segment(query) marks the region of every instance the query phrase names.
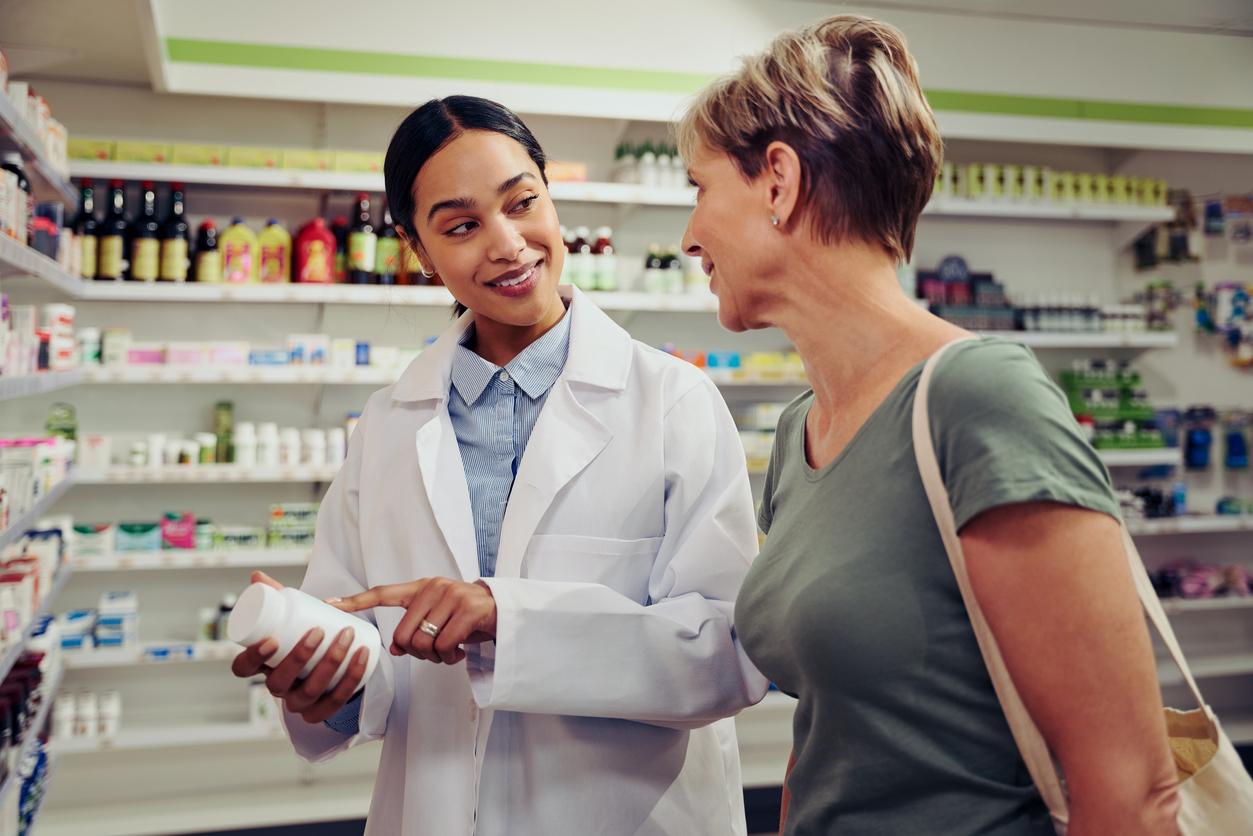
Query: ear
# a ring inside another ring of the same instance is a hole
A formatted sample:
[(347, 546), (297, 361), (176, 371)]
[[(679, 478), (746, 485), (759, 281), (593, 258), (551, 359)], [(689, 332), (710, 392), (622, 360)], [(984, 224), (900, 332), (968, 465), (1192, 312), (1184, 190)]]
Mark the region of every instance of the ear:
[(794, 148), (786, 143), (779, 141), (773, 141), (765, 148), (766, 166), (764, 173), (768, 187), (768, 211), (770, 215), (779, 217), (779, 229), (787, 229), (797, 219), (801, 189), (802, 168), (800, 159)]

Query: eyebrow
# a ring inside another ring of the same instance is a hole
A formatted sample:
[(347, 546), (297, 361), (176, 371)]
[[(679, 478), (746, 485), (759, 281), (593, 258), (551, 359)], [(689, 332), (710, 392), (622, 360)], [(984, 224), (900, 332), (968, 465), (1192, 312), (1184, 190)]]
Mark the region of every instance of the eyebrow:
[[(473, 198), (460, 197), (434, 203), (428, 212), (427, 219), (428, 224), (438, 212), (449, 209), (462, 210), (469, 210), (476, 207), (477, 203)], [(498, 195), (503, 195), (515, 187), (524, 180), (535, 180), (535, 176), (528, 172), (521, 172), (500, 184), (497, 189)]]

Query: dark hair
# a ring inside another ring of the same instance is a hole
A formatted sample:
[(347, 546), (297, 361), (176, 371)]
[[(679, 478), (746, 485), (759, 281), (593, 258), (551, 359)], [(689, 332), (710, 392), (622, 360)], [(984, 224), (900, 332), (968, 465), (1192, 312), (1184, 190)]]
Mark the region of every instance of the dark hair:
[[(459, 95), (428, 101), (409, 114), (396, 129), (388, 148), (384, 163), (384, 173), (386, 196), (393, 219), (414, 242), (420, 241), (413, 217), (417, 208), (412, 186), (418, 174), (429, 158), (464, 132), (470, 130), (492, 131), (508, 137), (521, 144), (538, 169), (546, 185), (546, 156), (536, 138), (517, 114), (499, 103), (479, 97)], [(455, 307), (458, 315), (466, 310), (459, 302)]]

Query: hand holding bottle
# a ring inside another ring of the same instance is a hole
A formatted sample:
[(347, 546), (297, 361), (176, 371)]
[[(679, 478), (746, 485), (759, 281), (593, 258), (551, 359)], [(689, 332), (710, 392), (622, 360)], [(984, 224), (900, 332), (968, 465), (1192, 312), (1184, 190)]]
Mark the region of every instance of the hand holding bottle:
[[(285, 658), (270, 668), (266, 663), (278, 652), (279, 642), (275, 637), (268, 637), (249, 645), (232, 662), (232, 673), (239, 678), (250, 678), (264, 673), (267, 690), (283, 702), (288, 711), (300, 715), (308, 724), (320, 723), (330, 718), (352, 698), (366, 675), (369, 652), (363, 647), (355, 653), (338, 683), (331, 687), (335, 675), (346, 658), (355, 635), (351, 628), (341, 629), (322, 658), (304, 677), (299, 676), (309, 661), (314, 657), (325, 638), (324, 630), (316, 627), (306, 633)], [(261, 572), (253, 572), (252, 583), (261, 583), (278, 590), (283, 588), (281, 584)]]

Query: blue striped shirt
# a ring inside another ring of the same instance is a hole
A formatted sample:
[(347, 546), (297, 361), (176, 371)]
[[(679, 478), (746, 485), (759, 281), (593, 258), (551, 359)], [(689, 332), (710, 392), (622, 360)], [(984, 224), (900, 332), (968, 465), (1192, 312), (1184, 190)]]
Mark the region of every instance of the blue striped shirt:
[[(474, 337), (473, 325), (467, 330), (453, 356), (448, 407), (460, 451), (470, 496), (481, 577), (494, 576), (503, 517), (516, 473), (530, 436), (549, 393), (564, 367), (569, 347), (570, 318), (568, 314), (502, 368), (474, 353), (467, 345)], [(356, 735), (359, 729), (360, 692), (324, 724), (345, 735)]]
[(530, 436), (549, 393), (565, 365), (569, 342), (569, 316), (564, 316), (560, 322), (526, 348), (502, 368), (475, 353), (467, 346), (474, 336), (473, 326), (467, 331), (453, 357), (448, 408), (460, 450), (472, 508), (480, 573), (484, 577), (494, 577), (502, 522), (516, 473)]

